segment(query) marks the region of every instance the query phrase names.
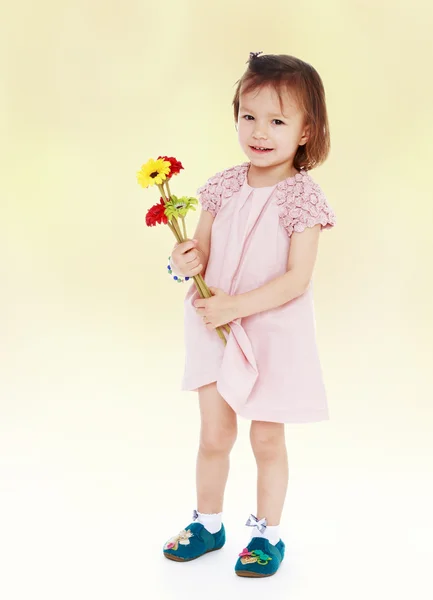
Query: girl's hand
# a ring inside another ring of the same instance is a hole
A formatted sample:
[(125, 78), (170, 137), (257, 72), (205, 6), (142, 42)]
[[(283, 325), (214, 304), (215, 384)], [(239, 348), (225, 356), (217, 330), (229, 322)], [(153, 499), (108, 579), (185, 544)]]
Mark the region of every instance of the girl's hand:
[(214, 294), (211, 298), (203, 299), (197, 299), (194, 303), (198, 315), (202, 317), (207, 329), (212, 330), (229, 323), (237, 318), (237, 305), (236, 296), (231, 296), (227, 294), (221, 289), (210, 287), (210, 291)]
[(184, 242), (176, 244), (171, 255), (171, 260), (175, 273), (184, 277), (192, 277), (199, 274), (203, 270), (203, 266), (197, 245), (197, 240), (188, 240)]

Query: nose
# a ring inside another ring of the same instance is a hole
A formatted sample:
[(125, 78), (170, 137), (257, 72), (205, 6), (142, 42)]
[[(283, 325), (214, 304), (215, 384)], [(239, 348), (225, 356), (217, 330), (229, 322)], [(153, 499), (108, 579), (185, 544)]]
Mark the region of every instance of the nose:
[(255, 127), (253, 133), (253, 138), (258, 139), (267, 139), (267, 137), (268, 137), (264, 127), (263, 126), (255, 125)]

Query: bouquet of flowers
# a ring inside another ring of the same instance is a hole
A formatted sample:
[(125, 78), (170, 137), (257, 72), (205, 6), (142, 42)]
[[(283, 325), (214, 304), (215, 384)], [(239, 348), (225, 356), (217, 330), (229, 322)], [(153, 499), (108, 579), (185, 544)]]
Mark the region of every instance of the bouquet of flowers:
[[(157, 160), (149, 159), (137, 173), (137, 181), (144, 189), (157, 184), (161, 196), (160, 201), (149, 209), (146, 215), (146, 226), (153, 226), (160, 224), (167, 224), (179, 244), (188, 240), (186, 229), (185, 218), (190, 209), (194, 211), (198, 202), (196, 198), (184, 196), (179, 198), (171, 193), (169, 182), (174, 175), (178, 175), (183, 166), (181, 162), (172, 157), (159, 156)], [(193, 277), (196, 286), (201, 298), (209, 298), (213, 295), (200, 273)], [(216, 328), (217, 333), (226, 345), (227, 341), (223, 329), (229, 334), (231, 328), (227, 324), (222, 327)], [(176, 281), (181, 282), (180, 278), (173, 276)], [(171, 264), (167, 268), (171, 274)]]

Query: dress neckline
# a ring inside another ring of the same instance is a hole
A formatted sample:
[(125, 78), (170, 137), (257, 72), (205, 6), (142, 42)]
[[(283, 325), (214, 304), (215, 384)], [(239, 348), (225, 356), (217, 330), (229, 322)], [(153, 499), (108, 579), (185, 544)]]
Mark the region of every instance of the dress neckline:
[(250, 162), (245, 162), (244, 165), (246, 167), (245, 174), (245, 178), (244, 183), (249, 189), (254, 190), (263, 190), (270, 189), (274, 188), (284, 182), (288, 182), (292, 180), (295, 181), (297, 175), (301, 175), (307, 171), (300, 171), (298, 172), (294, 175), (284, 179), (270, 186), (256, 187), (251, 186), (248, 182), (247, 180), (248, 176), (248, 174), (251, 164)]

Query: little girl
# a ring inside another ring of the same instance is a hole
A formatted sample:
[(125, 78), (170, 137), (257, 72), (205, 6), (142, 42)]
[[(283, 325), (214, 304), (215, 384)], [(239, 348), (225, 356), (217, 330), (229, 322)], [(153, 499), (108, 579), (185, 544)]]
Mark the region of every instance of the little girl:
[[(165, 544), (164, 555), (171, 560), (188, 561), (220, 548), (225, 544), (225, 531), (222, 521), (223, 498), (229, 470), (229, 456), (237, 435), (237, 414), (251, 421), (250, 439), (258, 470), (256, 516), (251, 514), (246, 524), (252, 527), (250, 540), (237, 558), (234, 570), (238, 576), (263, 577), (275, 574), (284, 558), (285, 544), (280, 538), (279, 528), (288, 482), (288, 459), (285, 445), (284, 424), (321, 421), (329, 418), (327, 402), (316, 343), (312, 277), (321, 230), (335, 226), (335, 215), (320, 187), (311, 177), (309, 171), (324, 162), (329, 152), (330, 140), (324, 88), (320, 77), (312, 66), (292, 56), (250, 53), (247, 70), (238, 82), (233, 103), (239, 143), (249, 161), (227, 169), (210, 178), (198, 191), (202, 210), (194, 238), (174, 247), (171, 259), (173, 271), (180, 276), (190, 277), (202, 273), (213, 294), (210, 299), (201, 299), (195, 286), (190, 287), (185, 299), (185, 329), (186, 361), (182, 389), (198, 392), (201, 417), (201, 428), (197, 464), (197, 510), (193, 510), (193, 522)], [(231, 329), (225, 345), (214, 329), (228, 323)]]

